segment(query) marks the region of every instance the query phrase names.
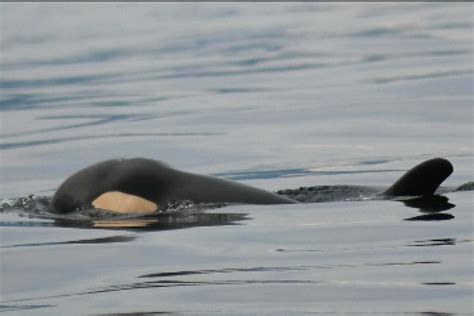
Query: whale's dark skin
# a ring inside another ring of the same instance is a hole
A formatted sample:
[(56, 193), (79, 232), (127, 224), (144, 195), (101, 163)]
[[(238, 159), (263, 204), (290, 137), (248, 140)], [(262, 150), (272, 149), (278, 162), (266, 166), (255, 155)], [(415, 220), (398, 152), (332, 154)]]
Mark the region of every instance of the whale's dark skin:
[(174, 201), (189, 200), (198, 203), (220, 203), (269, 204), (288, 204), (297, 202), (279, 195), (236, 182), (212, 177), (188, 173), (173, 169), (158, 161), (142, 158), (108, 160), (91, 166), (79, 171), (66, 180), (59, 188), (53, 197), (50, 205), (51, 211), (58, 213), (67, 213), (82, 207), (92, 207), (92, 202), (101, 194), (112, 191), (117, 191), (141, 197), (156, 204), (161, 208)]
[(414, 167), (407, 172), (388, 189), (384, 193), (386, 196), (415, 196), (432, 195), (440, 185), (453, 171), (453, 166), (448, 160), (440, 158), (433, 158), (435, 159), (428, 160)]
[[(158, 209), (163, 208), (170, 202), (189, 200), (198, 203), (231, 203), (254, 204), (292, 204), (298, 202), (289, 198), (236, 182), (217, 178), (189, 173), (174, 169), (158, 161), (144, 158), (134, 158), (130, 159), (119, 159), (103, 161), (79, 171), (62, 183), (50, 202), (50, 211), (57, 213), (67, 213), (82, 208), (91, 208), (98, 197), (107, 192), (119, 192), (138, 197), (156, 204)], [(453, 168), (450, 162), (441, 158), (436, 158), (424, 162), (411, 169), (387, 190), (383, 194), (389, 196), (409, 196), (432, 195), (438, 187), (452, 172)]]

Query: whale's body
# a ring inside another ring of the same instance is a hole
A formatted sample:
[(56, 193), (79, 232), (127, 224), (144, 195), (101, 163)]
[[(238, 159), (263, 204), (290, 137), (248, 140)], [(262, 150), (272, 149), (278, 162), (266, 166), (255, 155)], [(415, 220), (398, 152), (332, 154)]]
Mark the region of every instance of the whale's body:
[[(134, 212), (152, 212), (164, 208), (168, 203), (187, 200), (197, 203), (231, 203), (254, 204), (290, 204), (299, 202), (283, 196), (236, 182), (208, 176), (194, 174), (177, 170), (155, 160), (142, 158), (108, 160), (93, 165), (81, 170), (74, 174), (61, 184), (51, 201), (50, 206), (51, 211), (57, 213), (66, 213), (82, 208), (98, 208), (125, 213)], [(432, 195), (438, 187), (452, 172), (453, 168), (450, 162), (441, 158), (436, 158), (424, 162), (409, 171), (387, 190), (383, 194), (390, 196), (403, 196)]]
[(279, 195), (239, 183), (227, 180), (184, 172), (172, 168), (158, 161), (144, 158), (134, 158), (132, 159), (117, 159), (104, 161), (81, 170), (70, 177), (61, 185), (51, 200), (51, 211), (59, 213), (66, 213), (82, 207), (92, 207), (95, 201), (105, 194), (112, 192), (124, 193), (130, 196), (142, 198), (155, 204), (157, 209), (165, 207), (169, 202), (188, 200), (198, 203), (220, 203), (269, 204), (285, 204), (297, 202)]

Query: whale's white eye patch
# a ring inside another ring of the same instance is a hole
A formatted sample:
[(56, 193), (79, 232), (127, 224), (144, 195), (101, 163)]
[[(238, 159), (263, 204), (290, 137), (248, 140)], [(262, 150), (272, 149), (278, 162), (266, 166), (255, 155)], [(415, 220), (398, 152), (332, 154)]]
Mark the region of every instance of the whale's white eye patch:
[(138, 196), (125, 193), (117, 191), (111, 191), (102, 194), (93, 201), (92, 204), (95, 208), (98, 208), (120, 213), (149, 213), (154, 212), (158, 210), (158, 205), (148, 200)]

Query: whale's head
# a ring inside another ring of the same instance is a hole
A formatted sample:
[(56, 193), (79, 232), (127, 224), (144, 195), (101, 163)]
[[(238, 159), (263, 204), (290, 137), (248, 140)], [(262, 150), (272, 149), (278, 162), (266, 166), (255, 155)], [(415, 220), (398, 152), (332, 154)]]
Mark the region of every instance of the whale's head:
[(161, 197), (167, 192), (173, 183), (171, 175), (174, 171), (167, 166), (159, 162), (143, 158), (133, 158), (131, 159), (120, 159), (108, 160), (88, 167), (77, 172), (64, 181), (57, 190), (50, 202), (50, 210), (55, 213), (68, 213), (83, 208), (97, 208), (120, 213), (144, 213), (155, 212), (164, 201)]

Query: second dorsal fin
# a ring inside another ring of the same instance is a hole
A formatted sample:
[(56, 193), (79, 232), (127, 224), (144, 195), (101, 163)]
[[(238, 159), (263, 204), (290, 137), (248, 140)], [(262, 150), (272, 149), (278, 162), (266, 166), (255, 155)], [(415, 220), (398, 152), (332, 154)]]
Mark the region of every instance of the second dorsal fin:
[(432, 195), (440, 185), (453, 171), (453, 166), (448, 160), (441, 158), (435, 158), (426, 161), (414, 167), (407, 172), (388, 189), (383, 193), (390, 196), (413, 196)]

